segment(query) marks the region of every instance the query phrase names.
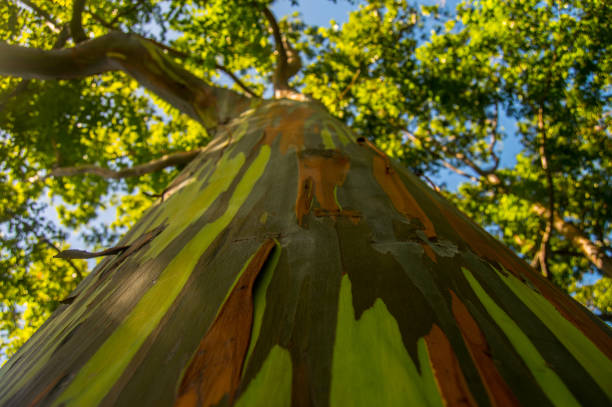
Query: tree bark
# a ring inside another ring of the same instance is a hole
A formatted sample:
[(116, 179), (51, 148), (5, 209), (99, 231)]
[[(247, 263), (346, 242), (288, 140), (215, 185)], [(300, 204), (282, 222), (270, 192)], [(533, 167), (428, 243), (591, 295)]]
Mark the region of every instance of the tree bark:
[(277, 100), (265, 102), (227, 125), (212, 145), (191, 162), (170, 187), (174, 194), (150, 208), (119, 245), (136, 247), (121, 259), (106, 257), (72, 294), (73, 303), (60, 306), (50, 319), (0, 370), (0, 405), (236, 405), (240, 406), (331, 405), (454, 405), (608, 405), (612, 400), (612, 342), (609, 328), (455, 209), (451, 204), (342, 125), (316, 104)]
[(27, 79), (71, 79), (87, 77), (110, 71), (121, 70), (129, 74), (141, 84), (181, 111), (197, 121), (210, 130), (228, 121), (250, 107), (249, 99), (230, 90), (211, 86), (176, 64), (152, 43), (136, 35), (114, 32), (104, 36), (82, 42), (73, 48), (48, 51), (0, 43), (0, 74), (21, 77)]

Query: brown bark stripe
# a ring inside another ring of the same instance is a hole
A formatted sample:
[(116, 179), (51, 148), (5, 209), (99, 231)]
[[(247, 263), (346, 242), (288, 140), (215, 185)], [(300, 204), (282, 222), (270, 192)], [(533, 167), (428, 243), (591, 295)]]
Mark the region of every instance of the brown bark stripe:
[(483, 258), (500, 264), (506, 270), (522, 281), (528, 280), (565, 318), (575, 326), (610, 359), (612, 359), (612, 342), (606, 332), (596, 325), (581, 306), (550, 283), (531, 268), (527, 264), (499, 242), (482, 231), (470, 222), (461, 218), (443, 205), (434, 200), (440, 210), (452, 227), (469, 246), (474, 253)]
[(450, 407), (461, 406), (475, 406), (477, 405), (470, 391), (457, 358), (448, 339), (441, 329), (434, 323), (430, 332), (425, 338), (431, 363), (434, 371), (435, 377), (445, 405)]
[(300, 106), (289, 112), (289, 106), (277, 105), (270, 108), (266, 115), (267, 123), (277, 123), (265, 127), (264, 132), (263, 144), (271, 145), (276, 138), (280, 135), (280, 143), (279, 150), (284, 154), (288, 151), (289, 147), (293, 147), (299, 151), (303, 149), (304, 143), (304, 134), (306, 127), (306, 120), (312, 116), (314, 112), (308, 105)]
[(424, 243), (420, 244), (423, 248), (426, 255), (435, 263), (437, 263), (437, 259), (433, 250), (428, 244)]
[(302, 218), (309, 213), (313, 194), (323, 211), (319, 213), (329, 216), (340, 215), (342, 211), (337, 202), (335, 196), (334, 189), (343, 184), (350, 166), (350, 159), (338, 151), (330, 150), (306, 150), (298, 153), (298, 193), (296, 201), (296, 213), (298, 224), (302, 225)]
[(484, 335), (464, 304), (451, 289), (450, 291), (452, 299), (452, 311), (469, 352), (479, 372), (480, 376), (489, 396), (492, 406), (519, 406), (520, 404), (497, 369), (491, 357), (491, 353), (488, 344)]
[(229, 399), (231, 404), (240, 380), (243, 362), (249, 344), (253, 315), (253, 306), (252, 289), (256, 278), (276, 244), (273, 239), (268, 239), (257, 251), (240, 277), (218, 314), (215, 320), (201, 342), (181, 381), (175, 406), (185, 407), (190, 406), (209, 406), (217, 404), (225, 395), (229, 395)]
[(435, 229), (432, 222), (423, 211), (415, 199), (406, 187), (398, 174), (394, 171), (389, 171), (385, 159), (379, 155), (373, 156), (373, 172), (377, 181), (391, 200), (397, 211), (410, 218), (415, 218), (419, 219), (425, 228), (424, 232), (428, 238), (432, 238), (436, 236)]

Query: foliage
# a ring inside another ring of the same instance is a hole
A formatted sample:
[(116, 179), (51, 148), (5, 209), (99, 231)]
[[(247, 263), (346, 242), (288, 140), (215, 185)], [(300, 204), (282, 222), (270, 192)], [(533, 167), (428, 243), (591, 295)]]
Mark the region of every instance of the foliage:
[[(609, 313), (612, 309), (612, 292), (609, 278), (584, 286), (583, 275), (600, 272), (566, 236), (554, 230), (545, 238), (549, 217), (534, 212), (534, 204), (553, 209), (563, 220), (575, 224), (609, 256), (612, 214), (610, 109), (611, 71), (611, 6), (602, 0), (549, 2), (531, 0), (485, 1), (459, 4), (456, 13), (447, 13), (434, 6), (416, 6), (402, 0), (372, 0), (357, 7), (343, 26), (332, 22), (329, 28), (306, 26), (297, 15), (277, 21), (283, 35), (302, 56), (305, 68), (292, 82), (298, 90), (322, 102), (332, 113), (421, 175), (440, 178), (452, 170), (468, 180), (456, 190), (443, 190), (459, 207), (529, 261), (546, 247), (546, 266), (553, 281), (595, 311)], [(203, 147), (213, 135), (123, 74), (107, 73), (86, 79), (65, 81), (0, 79), (1, 192), (0, 325), (4, 355), (13, 352), (87, 273), (85, 262), (51, 259), (58, 251), (67, 247), (68, 232), (75, 231), (93, 248), (111, 246), (180, 170), (180, 165), (138, 177), (110, 180), (92, 174), (67, 177), (48, 176), (56, 168), (90, 165), (119, 170), (146, 163), (161, 156)], [(137, 34), (156, 41), (166, 54), (201, 78), (244, 92), (245, 87), (257, 95), (268, 95), (278, 53), (269, 21), (261, 10), (271, 5), (268, 0), (118, 1), (87, 0), (81, 19), (83, 30), (90, 39), (115, 29)], [(72, 18), (72, 2), (0, 1), (1, 41), (45, 49), (75, 46), (75, 40), (65, 34)], [(500, 160), (503, 141), (520, 143), (523, 149), (514, 164)], [(107, 226), (99, 213), (116, 206), (116, 220)]]

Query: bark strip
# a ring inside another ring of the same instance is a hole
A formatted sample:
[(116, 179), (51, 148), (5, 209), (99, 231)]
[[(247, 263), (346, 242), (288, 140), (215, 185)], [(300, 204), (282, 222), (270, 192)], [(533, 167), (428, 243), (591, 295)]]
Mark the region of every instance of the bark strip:
[(249, 344), (253, 319), (253, 285), (258, 275), (276, 244), (274, 240), (268, 238), (251, 259), (226, 300), (212, 325), (202, 340), (182, 379), (175, 406), (209, 406), (218, 404), (225, 395), (229, 395), (229, 403), (231, 404), (239, 384), (244, 360)]
[(486, 338), (464, 304), (451, 289), (450, 291), (452, 299), (452, 311), (469, 352), (479, 372), (493, 406), (519, 406), (520, 404), (497, 369), (493, 360)]

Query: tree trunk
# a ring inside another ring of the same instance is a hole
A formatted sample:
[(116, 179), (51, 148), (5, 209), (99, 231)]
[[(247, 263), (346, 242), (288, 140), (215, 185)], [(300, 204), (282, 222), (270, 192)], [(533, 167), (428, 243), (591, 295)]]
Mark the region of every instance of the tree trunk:
[(122, 255), (107, 257), (31, 339), (2, 368), (0, 380), (1, 405), (179, 405), (298, 406), (553, 405), (604, 406), (612, 401), (612, 344), (609, 328), (568, 296), (563, 294), (506, 248), (468, 220), (439, 195), (390, 160), (364, 139), (359, 139), (317, 105), (285, 100), (265, 102), (232, 122), (177, 178), (164, 200), (150, 209), (120, 244), (132, 246)]

